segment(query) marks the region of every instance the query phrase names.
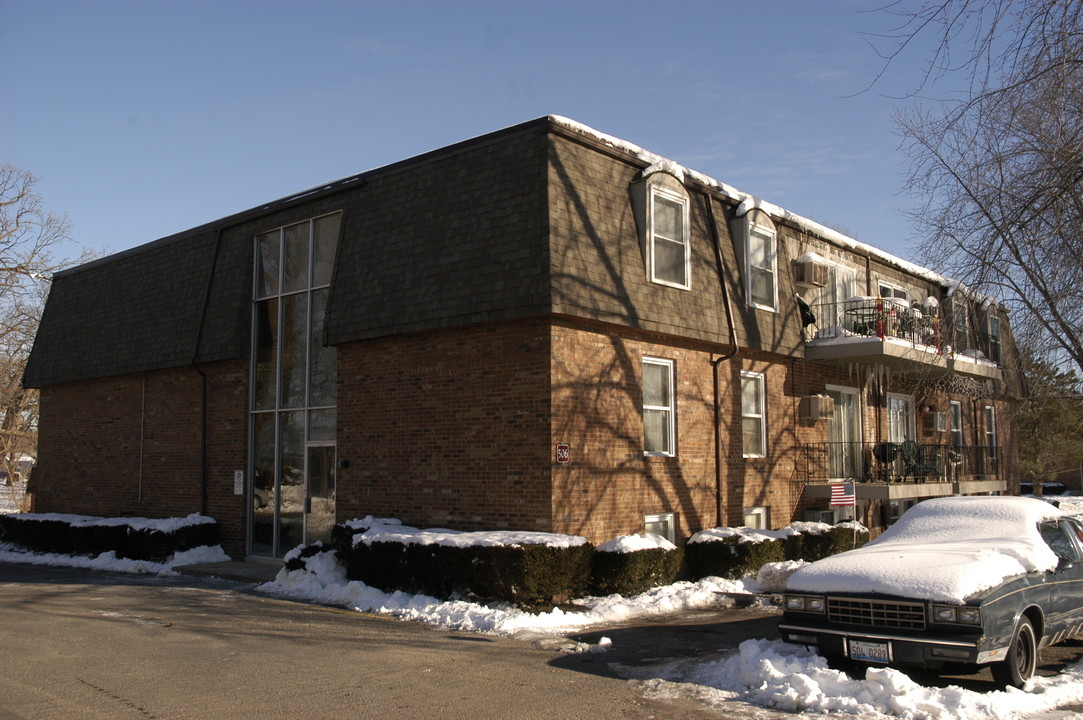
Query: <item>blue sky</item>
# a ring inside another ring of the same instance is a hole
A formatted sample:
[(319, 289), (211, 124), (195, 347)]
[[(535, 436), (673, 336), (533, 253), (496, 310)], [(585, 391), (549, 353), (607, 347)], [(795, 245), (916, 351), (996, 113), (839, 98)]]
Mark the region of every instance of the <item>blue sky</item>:
[(543, 115), (561, 114), (649, 150), (906, 258), (914, 255), (902, 186), (906, 167), (891, 116), (899, 97), (916, 87), (921, 56), (909, 55), (870, 91), (864, 92), (881, 66), (867, 36), (890, 30), (897, 20), (879, 11), (884, 0), (618, 1), (586, 0), (366, 2), (251, 0), (0, 0), (0, 66), (5, 67), (5, 107), (0, 114), (0, 159), (36, 173), (46, 208), (69, 215), (78, 244), (107, 251), (123, 250), (301, 190)]

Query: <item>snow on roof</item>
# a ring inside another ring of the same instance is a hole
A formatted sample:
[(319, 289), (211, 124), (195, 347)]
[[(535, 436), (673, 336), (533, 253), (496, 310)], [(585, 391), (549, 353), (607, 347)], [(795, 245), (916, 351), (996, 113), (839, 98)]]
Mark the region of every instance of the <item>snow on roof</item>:
[(941, 602), (960, 603), (1012, 576), (1032, 571), (1054, 569), (1057, 565), (1057, 557), (1041, 537), (1037, 525), (1042, 521), (1062, 517), (1062, 511), (1045, 502), (1028, 498), (988, 497), (975, 496), (929, 499), (907, 511), (898, 522), (866, 546), (823, 559), (797, 570), (789, 579), (788, 590), (798, 592), (834, 592), (875, 593)]
[(901, 258), (877, 247), (859, 241), (833, 229), (754, 196), (629, 142), (601, 132), (564, 116), (550, 115), (549, 120), (568, 129), (591, 137), (597, 141), (633, 156), (650, 165), (643, 173), (643, 178), (658, 171), (669, 172), (683, 181), (686, 177), (708, 187), (738, 203), (736, 214), (739, 218), (753, 209), (760, 209), (775, 218), (786, 221), (809, 233), (852, 251), (869, 257), (943, 287), (949, 288), (952, 293), (960, 289), (981, 300), (993, 300), (968, 288), (960, 282), (944, 276), (932, 270)]

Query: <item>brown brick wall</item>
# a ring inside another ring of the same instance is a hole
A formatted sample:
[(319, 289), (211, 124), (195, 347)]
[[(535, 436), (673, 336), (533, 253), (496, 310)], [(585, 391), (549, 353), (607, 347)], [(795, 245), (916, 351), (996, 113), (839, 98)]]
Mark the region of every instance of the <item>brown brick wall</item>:
[(41, 422), (39, 434), (39, 463), (32, 474), (35, 511), (111, 516), (173, 517), (203, 511), (219, 520), (227, 553), (237, 557), (243, 556), (244, 508), (243, 496), (233, 496), (233, 470), (245, 468), (246, 438), (245, 363), (236, 361), (208, 366), (208, 477), (206, 506), (201, 496), (200, 450), (201, 378), (192, 368), (161, 371), (50, 386), (41, 390)]
[[(596, 542), (643, 530), (644, 515), (668, 511), (677, 514), (679, 538), (718, 524), (718, 494), (722, 492), (722, 524), (741, 525), (745, 507), (769, 506), (769, 523), (776, 528), (803, 517), (800, 443), (825, 440), (826, 425), (796, 421), (799, 396), (822, 388), (829, 369), (800, 361), (780, 361), (779, 357), (745, 350), (737, 357), (720, 361), (718, 372), (722, 476), (716, 474), (713, 359), (720, 357), (714, 348), (610, 327), (590, 327), (563, 321), (554, 327), (553, 390), (553, 441), (571, 444), (572, 463), (554, 468), (554, 525), (558, 531), (581, 534)], [(644, 356), (674, 360), (677, 395), (677, 452), (675, 458), (644, 456), (641, 379)], [(765, 458), (744, 458), (740, 430), (740, 370), (766, 373), (768, 448)]]
[(537, 319), (415, 334), (344, 344), (339, 351), (338, 454), (349, 467), (340, 467), (337, 514), (340, 520), (369, 515), (397, 517), (409, 525), (463, 529), (550, 529), (549, 446), (549, 335), (546, 321)]

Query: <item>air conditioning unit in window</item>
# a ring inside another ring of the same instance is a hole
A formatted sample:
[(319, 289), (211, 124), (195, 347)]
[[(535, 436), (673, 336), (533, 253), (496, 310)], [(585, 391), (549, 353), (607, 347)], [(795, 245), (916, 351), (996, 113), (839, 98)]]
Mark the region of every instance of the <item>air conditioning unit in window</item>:
[(799, 414), (802, 420), (815, 420), (828, 419), (833, 417), (834, 409), (834, 401), (830, 396), (824, 395), (810, 395), (801, 397)]
[(925, 420), (926, 428), (927, 432), (943, 432), (947, 431), (948, 419), (948, 412), (938, 411), (927, 412)]
[(826, 285), (827, 281), (827, 267), (824, 263), (809, 259), (797, 261), (795, 268), (795, 282), (800, 285), (807, 286), (822, 287)]

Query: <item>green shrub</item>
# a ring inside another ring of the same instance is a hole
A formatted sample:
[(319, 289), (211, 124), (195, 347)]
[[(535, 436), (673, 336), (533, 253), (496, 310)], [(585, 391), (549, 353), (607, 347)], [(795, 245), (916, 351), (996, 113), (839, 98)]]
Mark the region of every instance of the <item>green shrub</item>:
[(64, 554), (77, 554), (95, 557), (105, 552), (115, 552), (118, 557), (163, 562), (176, 552), (218, 543), (218, 525), (213, 520), (179, 525), (174, 530), (164, 531), (152, 526), (157, 524), (144, 518), (110, 519), (87, 516), (62, 516), (46, 514), (0, 514), (0, 531), (4, 540), (33, 552)]
[(3, 540), (33, 552), (65, 554), (71, 554), (73, 549), (67, 520), (45, 514), (0, 514), (0, 525), (3, 529)]
[(738, 579), (756, 574), (763, 565), (774, 562), (782, 562), (785, 558), (785, 549), (782, 540), (769, 539), (758, 542), (741, 541), (737, 536), (712, 541), (691, 543), (686, 546), (685, 553), (689, 574), (696, 579), (711, 576), (716, 576), (729, 579)]
[(595, 551), (592, 558), (591, 579), (591, 590), (593, 594), (600, 595), (620, 594), (626, 596), (636, 595), (658, 586), (670, 584), (677, 578), (684, 552), (680, 549), (647, 548), (630, 552), (605, 552)]
[(563, 603), (584, 595), (589, 587), (593, 546), (584, 544), (570, 547), (553, 547), (542, 545), (475, 547), (465, 549), (470, 557), (466, 586), (469, 593), (479, 598), (503, 600), (525, 607)]

